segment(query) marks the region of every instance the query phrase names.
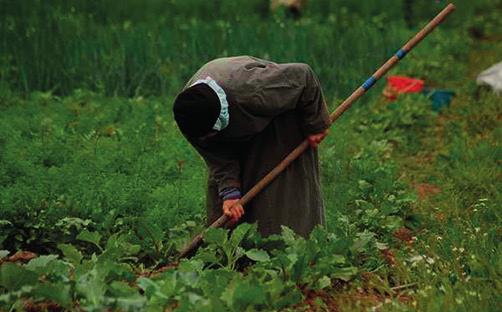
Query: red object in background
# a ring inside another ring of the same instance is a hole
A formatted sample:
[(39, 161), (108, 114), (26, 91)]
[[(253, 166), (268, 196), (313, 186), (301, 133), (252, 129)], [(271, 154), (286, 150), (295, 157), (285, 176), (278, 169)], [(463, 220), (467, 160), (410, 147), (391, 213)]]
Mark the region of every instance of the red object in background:
[(422, 91), (424, 87), (424, 81), (422, 80), (404, 76), (388, 76), (387, 79), (387, 85), (382, 94), (390, 100), (395, 100), (399, 94), (406, 93), (417, 93)]

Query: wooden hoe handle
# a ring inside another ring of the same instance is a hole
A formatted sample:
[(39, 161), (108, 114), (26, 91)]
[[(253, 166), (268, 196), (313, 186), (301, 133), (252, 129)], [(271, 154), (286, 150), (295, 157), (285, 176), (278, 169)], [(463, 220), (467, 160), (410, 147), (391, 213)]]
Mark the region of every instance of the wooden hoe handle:
[[(332, 125), (345, 111), (351, 107), (354, 102), (362, 96), (383, 76), (408, 53), (428, 35), (451, 13), (455, 10), (455, 5), (450, 3), (434, 18), (411, 39), (389, 59), (368, 79), (359, 87), (346, 99), (342, 102), (330, 116), (330, 121)], [(246, 193), (236, 204), (244, 205), (251, 200), (280, 174), (286, 167), (303, 153), (309, 146), (308, 140), (305, 140), (299, 145), (274, 168)], [(203, 232), (194, 237), (190, 243), (186, 245), (180, 253), (178, 259), (185, 257), (198, 247), (203, 239)], [(224, 214), (209, 226), (216, 228), (224, 226), (230, 219), (229, 217)]]

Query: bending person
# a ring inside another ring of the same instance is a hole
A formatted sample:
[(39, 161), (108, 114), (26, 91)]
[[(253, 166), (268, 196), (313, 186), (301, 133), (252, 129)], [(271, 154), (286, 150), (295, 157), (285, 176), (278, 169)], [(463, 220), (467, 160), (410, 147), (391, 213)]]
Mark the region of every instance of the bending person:
[[(174, 116), (180, 130), (205, 160), (209, 171), (207, 195), (207, 220), (210, 225), (224, 213), (231, 217), (233, 221), (257, 222), (260, 233), (265, 236), (279, 233), (282, 225), (288, 226), (300, 235), (307, 236), (316, 225), (323, 225), (325, 221), (324, 206), (320, 190), (318, 154), (315, 147), (326, 137), (329, 124), (329, 117), (319, 81), (310, 66), (300, 63), (280, 64), (248, 56), (215, 59), (202, 67), (189, 81), (182, 92), (177, 96), (173, 108)], [(312, 148), (304, 153), (262, 191), (246, 205), (245, 214), (243, 207), (234, 203), (271, 170), (307, 137)]]

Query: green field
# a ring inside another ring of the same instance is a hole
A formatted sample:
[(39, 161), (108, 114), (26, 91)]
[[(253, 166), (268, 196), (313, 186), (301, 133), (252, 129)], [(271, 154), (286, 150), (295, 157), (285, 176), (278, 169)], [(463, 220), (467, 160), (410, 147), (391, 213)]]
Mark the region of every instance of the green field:
[(247, 54), (280, 62), (306, 62), (318, 73), (331, 111), (447, 3), (443, 1), (387, 1), (311, 0), (300, 20), (291, 18), (282, 10), (270, 12), (267, 1), (126, 0), (122, 1), (0, 0), (0, 311), (172, 311), (501, 311), (502, 305), (501, 211), (502, 195), (502, 98), (474, 83), (478, 73), (502, 59), (501, 0), (457, 1), (457, 11), (390, 73), (422, 78), (430, 88), (454, 90), (455, 96), (449, 107), (434, 112), (431, 100), (422, 94), (407, 94), (390, 103), (381, 94), (386, 81), (381, 81), (334, 125), (326, 141), (319, 147), (323, 190), (327, 214), (327, 227), (316, 229), (308, 240), (299, 237), (285, 227), (281, 235), (261, 238), (252, 224), (242, 224), (230, 234), (221, 229), (207, 231), (205, 245), (191, 258), (172, 265), (180, 248), (205, 227), (205, 163), (178, 131), (172, 115), (172, 101), (188, 78), (203, 64), (216, 57)]

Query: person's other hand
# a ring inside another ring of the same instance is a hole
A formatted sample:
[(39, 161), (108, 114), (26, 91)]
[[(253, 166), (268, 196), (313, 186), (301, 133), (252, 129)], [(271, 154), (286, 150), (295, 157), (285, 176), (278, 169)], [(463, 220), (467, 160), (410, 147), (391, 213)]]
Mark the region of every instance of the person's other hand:
[(327, 129), (322, 132), (317, 134), (309, 135), (308, 138), (307, 137), (309, 143), (312, 148), (317, 148), (318, 144), (320, 144), (323, 139), (328, 135), (329, 130)]
[(231, 220), (232, 223), (236, 223), (242, 216), (244, 213), (244, 209), (242, 205), (238, 204), (235, 204), (240, 200), (238, 199), (227, 199), (229, 200), (224, 200), (223, 205), (223, 213), (228, 216)]

